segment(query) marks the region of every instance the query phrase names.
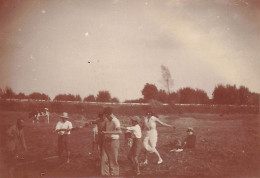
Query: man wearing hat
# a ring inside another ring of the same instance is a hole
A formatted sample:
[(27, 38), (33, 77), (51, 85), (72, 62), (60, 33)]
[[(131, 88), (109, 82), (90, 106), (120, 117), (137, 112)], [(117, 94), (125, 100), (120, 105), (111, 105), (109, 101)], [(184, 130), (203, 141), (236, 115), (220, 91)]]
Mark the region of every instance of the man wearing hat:
[(101, 157), (101, 175), (104, 176), (110, 175), (113, 176), (118, 176), (119, 174), (118, 156), (119, 144), (119, 134), (121, 134), (120, 123), (118, 119), (113, 115), (111, 107), (105, 107), (103, 111), (104, 115), (106, 118), (104, 130), (102, 132), (104, 135), (104, 140), (102, 152)]
[(65, 149), (67, 158), (67, 163), (71, 162), (70, 161), (70, 157), (69, 159), (70, 153), (70, 152), (68, 148), (69, 142), (69, 136), (71, 132), (70, 132), (72, 128), (72, 124), (69, 120), (68, 122), (69, 116), (68, 118), (68, 113), (65, 112), (61, 115), (63, 116), (60, 116), (61, 119), (62, 120), (57, 123), (55, 131), (58, 133), (58, 154), (60, 159), (63, 151), (63, 149)]
[(135, 174), (136, 175), (140, 175), (140, 171), (138, 158), (142, 148), (142, 143), (141, 136), (142, 138), (142, 133), (140, 125), (140, 118), (137, 116), (131, 118), (132, 124), (132, 126), (130, 127), (121, 127), (122, 129), (126, 129), (128, 131), (132, 132), (133, 138), (133, 143), (130, 149), (128, 156), (128, 158), (132, 163)]

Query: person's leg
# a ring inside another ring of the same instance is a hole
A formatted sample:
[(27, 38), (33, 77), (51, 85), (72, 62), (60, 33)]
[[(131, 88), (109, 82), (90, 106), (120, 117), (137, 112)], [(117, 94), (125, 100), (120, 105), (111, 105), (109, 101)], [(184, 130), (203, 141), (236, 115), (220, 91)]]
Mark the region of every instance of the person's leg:
[(156, 148), (157, 141), (158, 137), (157, 134), (157, 130), (156, 132), (152, 132), (150, 135), (150, 141), (149, 139), (151, 147), (153, 151), (157, 156), (158, 158), (158, 162), (156, 163), (161, 164), (163, 161), (157, 149)]
[(155, 149), (154, 153), (158, 156), (158, 160), (157, 164), (161, 164), (163, 161), (157, 149), (155, 147)]
[(118, 139), (112, 139), (109, 144), (106, 151), (108, 158), (109, 163), (110, 175), (114, 176), (118, 176), (119, 174), (119, 167), (117, 158), (118, 158), (119, 141)]
[(127, 156), (128, 160), (130, 160), (132, 164), (133, 151), (133, 144), (129, 151)]
[(63, 150), (62, 140), (62, 136), (60, 134), (58, 137), (58, 145), (57, 143), (58, 151), (58, 155), (61, 159), (61, 157)]
[(70, 163), (70, 157), (69, 142), (69, 135), (64, 135), (63, 144), (64, 144), (64, 148), (66, 152), (66, 157), (67, 155), (66, 159), (67, 157), (67, 163)]
[(104, 176), (110, 175), (109, 173), (109, 169), (108, 158), (106, 152), (107, 147), (107, 143), (103, 143), (101, 146), (101, 160), (100, 164), (101, 168), (101, 175)]
[(137, 139), (135, 140), (134, 141), (134, 142), (133, 147), (134, 145), (133, 154), (133, 160), (135, 173), (136, 175), (140, 175), (140, 174), (139, 160), (138, 159), (142, 148), (142, 144), (141, 139)]
[(144, 164), (148, 164), (148, 154), (152, 149), (149, 143), (149, 138), (150, 140), (149, 134), (146, 134), (146, 135), (143, 141), (143, 145), (145, 149), (145, 159), (143, 163)]

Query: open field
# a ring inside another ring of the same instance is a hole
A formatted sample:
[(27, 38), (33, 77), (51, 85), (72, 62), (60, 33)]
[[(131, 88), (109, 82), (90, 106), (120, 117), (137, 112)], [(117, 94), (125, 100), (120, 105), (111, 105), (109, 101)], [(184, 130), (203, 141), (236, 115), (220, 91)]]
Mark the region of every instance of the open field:
[[(172, 177), (176, 176), (197, 177), (208, 176), (213, 177), (221, 177), (225, 176), (234, 177), (260, 177), (260, 119), (259, 115), (249, 114), (206, 114), (188, 113), (186, 114), (162, 115), (158, 116), (164, 121), (177, 127), (175, 130), (160, 126), (158, 126), (159, 139), (157, 147), (164, 161), (162, 165), (156, 165), (157, 160), (155, 155), (151, 154), (149, 158), (149, 164), (141, 169), (142, 175), (147, 176)], [(50, 125), (41, 122), (40, 126), (33, 125), (28, 118), (28, 112), (16, 112), (0, 111), (1, 146), (3, 151), (5, 142), (4, 131), (12, 124), (14, 124), (17, 118), (21, 117), (26, 120), (25, 135), (28, 147), (28, 151), (22, 165), (18, 166), (16, 173), (17, 177), (24, 175), (28, 177), (39, 177), (44, 173), (46, 177), (51, 176), (65, 177), (98, 176), (95, 166), (94, 157), (89, 156), (88, 152), (92, 150), (92, 128), (85, 128), (77, 130), (72, 133), (70, 142), (71, 154), (72, 159), (70, 164), (62, 164), (56, 159), (42, 159), (47, 157), (56, 156), (56, 151), (57, 135), (52, 132), (59, 118), (57, 114), (51, 112), (51, 120)], [(178, 153), (168, 153), (171, 148), (171, 144), (175, 138), (184, 138), (186, 133), (186, 127), (193, 126), (197, 137), (196, 149), (192, 150), (188, 150)], [(120, 150), (119, 154), (120, 174), (123, 176), (131, 176), (131, 167), (126, 157), (128, 148), (125, 146), (123, 134), (120, 139)], [(78, 114), (72, 114), (71, 119), (74, 126), (81, 126), (86, 120), (95, 118), (95, 115), (89, 115), (85, 118)], [(129, 116), (121, 115), (116, 115), (123, 125), (129, 123)], [(6, 177), (4, 169), (3, 155), (0, 155), (1, 163), (1, 171), (0, 177)], [(141, 154), (141, 161), (143, 158), (143, 154)]]

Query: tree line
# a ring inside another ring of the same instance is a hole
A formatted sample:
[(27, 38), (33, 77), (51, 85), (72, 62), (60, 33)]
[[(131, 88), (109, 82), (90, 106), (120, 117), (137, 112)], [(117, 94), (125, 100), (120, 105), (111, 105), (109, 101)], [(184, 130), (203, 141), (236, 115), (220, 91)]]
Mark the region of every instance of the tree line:
[(176, 104), (174, 103), (183, 104), (205, 104), (240, 105), (259, 105), (260, 95), (256, 93), (250, 92), (248, 88), (241, 86), (238, 88), (234, 85), (223, 85), (221, 84), (216, 86), (212, 94), (212, 99), (210, 99), (205, 91), (200, 89), (194, 89), (189, 87), (181, 88), (175, 92), (171, 92), (167, 93), (166, 91), (161, 89), (159, 91), (154, 84), (147, 83), (142, 90), (143, 98), (132, 100), (128, 100), (125, 102), (130, 103), (134, 102), (139, 103), (143, 103), (148, 102), (152, 100), (156, 100), (163, 103), (167, 103)]
[(117, 103), (120, 101), (115, 97), (111, 97), (111, 93), (110, 95), (109, 91), (99, 91), (97, 95), (98, 96), (90, 95), (86, 97), (82, 100), (83, 99), (79, 96), (81, 95), (64, 94), (60, 94), (55, 96), (54, 101), (77, 101), (94, 102), (110, 102)]
[[(54, 97), (53, 101), (75, 101), (98, 102), (109, 102), (118, 103), (119, 101), (116, 97), (112, 97), (109, 91), (99, 91), (97, 95), (98, 96), (90, 95), (82, 99), (80, 95), (66, 94), (59, 94)], [(18, 99), (41, 100), (50, 101), (51, 99), (47, 94), (36, 92), (34, 92), (28, 95), (25, 95), (25, 94), (21, 92), (17, 94), (9, 87), (7, 87), (3, 89), (0, 88), (0, 98), (5, 99)]]
[[(216, 86), (212, 94), (212, 99), (210, 99), (205, 91), (200, 89), (195, 89), (188, 87), (182, 88), (174, 92), (167, 92), (163, 89), (159, 89), (153, 84), (146, 83), (144, 87), (141, 92), (144, 97), (137, 99), (123, 101), (126, 103), (147, 103), (152, 100), (156, 100), (162, 103), (179, 104), (207, 104), (246, 105), (259, 105), (260, 96), (258, 93), (250, 92), (248, 88), (244, 86), (236, 87), (236, 85), (223, 85), (221, 84)], [(120, 101), (115, 97), (111, 97), (110, 91), (99, 91), (96, 96), (90, 95), (82, 99), (80, 95), (66, 94), (59, 94), (54, 97), (53, 101), (65, 101), (104, 102), (110, 102), (117, 103)], [(50, 97), (46, 94), (37, 92), (34, 92), (28, 95), (21, 93), (16, 94), (9, 86), (4, 89), (0, 89), (0, 97), (3, 99), (23, 99), (40, 100), (51, 101)]]
[(40, 100), (44, 100), (48, 101), (51, 100), (49, 96), (47, 94), (36, 92), (34, 92), (28, 95), (25, 95), (25, 94), (21, 92), (17, 94), (9, 87), (7, 87), (3, 89), (0, 88), (0, 98), (5, 99), (25, 99)]

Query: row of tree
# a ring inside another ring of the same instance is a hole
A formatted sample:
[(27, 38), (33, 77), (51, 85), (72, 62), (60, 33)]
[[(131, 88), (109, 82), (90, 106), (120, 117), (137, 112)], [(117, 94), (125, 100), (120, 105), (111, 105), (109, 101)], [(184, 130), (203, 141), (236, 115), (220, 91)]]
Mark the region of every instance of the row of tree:
[[(1, 89), (0, 87), (0, 98), (5, 99), (19, 99), (44, 100), (48, 101), (51, 100), (49, 96), (43, 93), (35, 92), (32, 93), (28, 95), (24, 95), (26, 94), (19, 92), (21, 93), (16, 94), (10, 87), (6, 87), (5, 89)], [(83, 101), (90, 102), (112, 102), (117, 103), (120, 101), (115, 97), (111, 97), (111, 93), (110, 95), (109, 91), (99, 91), (99, 92), (96, 97), (94, 95), (90, 95), (84, 98)], [(80, 95), (66, 94), (59, 94), (55, 96), (53, 100), (56, 101), (82, 101), (82, 99)]]
[(0, 87), (0, 98), (7, 99), (24, 99), (41, 100), (48, 100), (46, 101), (50, 100), (50, 97), (47, 95), (43, 93), (35, 92), (32, 93), (28, 95), (25, 95), (25, 94), (21, 92), (17, 94), (9, 87), (4, 88), (6, 89), (1, 89)]
[[(118, 103), (119, 101), (118, 99), (114, 97), (112, 98), (110, 93), (108, 92), (110, 91), (98, 91), (100, 92), (96, 95), (98, 96), (90, 95), (88, 96), (83, 99), (83, 101), (88, 102), (109, 102)], [(80, 95), (65, 94), (60, 94), (55, 96), (54, 101), (82, 101)]]
[[(218, 104), (241, 105), (259, 105), (260, 94), (250, 92), (248, 88), (241, 86), (238, 88), (234, 85), (217, 85), (214, 90), (212, 94), (212, 99), (209, 98), (206, 92), (200, 89), (195, 89), (188, 87), (182, 88), (175, 92), (170, 92), (168, 84), (167, 91), (160, 89), (160, 90), (153, 84), (147, 83), (142, 90), (143, 98), (132, 100), (128, 100), (124, 102), (129, 103), (143, 103), (148, 102), (151, 100), (155, 100), (159, 101), (163, 103), (169, 103), (192, 104)], [(28, 95), (21, 93), (16, 94), (9, 86), (4, 89), (0, 89), (0, 98), (7, 99), (24, 99), (41, 100), (45, 100), (49, 101), (50, 97), (47, 94), (35, 92)], [(120, 101), (114, 97), (112, 98), (109, 91), (99, 91), (98, 96), (90, 95), (84, 98), (83, 101), (90, 102), (110, 102), (117, 103)], [(53, 100), (56, 101), (82, 101), (81, 95), (63, 94), (57, 94)]]
[(259, 105), (260, 94), (250, 92), (248, 88), (241, 86), (238, 88), (234, 85), (220, 85), (216, 86), (212, 94), (213, 98), (210, 100), (206, 92), (200, 89), (195, 89), (188, 87), (179, 89), (177, 92), (168, 92), (168, 93), (164, 90), (158, 90), (156, 86), (152, 84), (147, 83), (144, 87), (142, 91), (143, 98), (138, 99), (134, 100), (126, 100), (127, 103), (135, 102), (137, 103), (148, 102), (151, 100), (155, 100), (159, 101), (163, 103), (169, 103), (192, 104), (217, 104), (240, 105)]
[(108, 92), (110, 91), (99, 91), (99, 92), (96, 97), (94, 95), (90, 95), (85, 98), (84, 97), (84, 101), (91, 102), (110, 102), (117, 103), (120, 101), (115, 97), (112, 98), (110, 93)]
[(159, 101), (163, 103), (173, 103), (192, 104), (208, 104), (210, 100), (205, 91), (198, 89), (193, 89), (189, 87), (179, 89), (177, 92), (169, 92), (171, 91), (165, 92), (167, 91), (160, 89), (159, 91), (158, 88), (153, 84), (151, 84), (147, 83), (142, 90), (142, 92), (143, 98), (138, 99), (134, 100), (129, 100), (125, 101), (128, 103), (135, 102), (140, 103), (144, 102), (148, 102), (151, 100), (155, 100)]

